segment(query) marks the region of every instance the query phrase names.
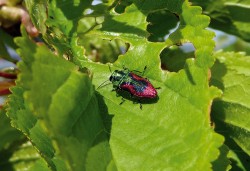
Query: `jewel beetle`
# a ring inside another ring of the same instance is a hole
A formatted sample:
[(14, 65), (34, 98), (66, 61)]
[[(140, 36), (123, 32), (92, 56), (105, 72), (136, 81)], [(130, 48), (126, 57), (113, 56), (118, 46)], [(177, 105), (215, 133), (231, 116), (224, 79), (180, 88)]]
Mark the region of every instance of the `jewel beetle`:
[[(123, 67), (123, 70), (116, 70), (112, 72), (110, 68), (109, 68), (112, 74), (111, 75), (107, 81), (110, 81), (113, 85), (113, 90), (117, 92), (121, 91), (125, 91), (129, 93), (132, 98), (136, 98), (138, 101), (140, 105), (140, 109), (142, 109), (141, 99), (153, 99), (157, 98), (157, 93), (156, 89), (160, 89), (159, 88), (155, 88), (148, 79), (143, 77), (145, 71), (147, 67), (145, 65), (143, 72), (135, 70), (130, 71), (128, 68)], [(123, 97), (122, 96), (122, 101), (120, 105), (125, 101)], [(140, 76), (134, 72), (140, 73), (142, 75)], [(98, 87), (98, 88), (102, 86), (106, 81), (102, 84)]]

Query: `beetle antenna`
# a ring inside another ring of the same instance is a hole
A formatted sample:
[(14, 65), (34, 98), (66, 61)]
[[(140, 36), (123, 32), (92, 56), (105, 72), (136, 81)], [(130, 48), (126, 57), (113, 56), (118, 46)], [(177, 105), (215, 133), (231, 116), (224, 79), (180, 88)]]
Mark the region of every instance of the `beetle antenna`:
[(97, 89), (101, 88), (102, 87), (106, 86), (110, 84), (111, 84), (113, 83), (104, 84), (106, 83), (110, 80), (107, 80), (105, 81), (101, 84), (99, 85)]

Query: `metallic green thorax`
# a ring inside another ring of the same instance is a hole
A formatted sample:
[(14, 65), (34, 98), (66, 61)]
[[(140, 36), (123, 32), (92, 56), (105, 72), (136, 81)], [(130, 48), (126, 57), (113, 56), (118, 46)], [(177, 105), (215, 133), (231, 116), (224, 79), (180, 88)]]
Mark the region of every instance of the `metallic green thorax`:
[(132, 78), (130, 77), (129, 76), (130, 72), (129, 70), (125, 70), (119, 71), (120, 70), (115, 70), (112, 74), (109, 79), (112, 83), (114, 87), (118, 87), (122, 84), (120, 83), (127, 82), (134, 82)]

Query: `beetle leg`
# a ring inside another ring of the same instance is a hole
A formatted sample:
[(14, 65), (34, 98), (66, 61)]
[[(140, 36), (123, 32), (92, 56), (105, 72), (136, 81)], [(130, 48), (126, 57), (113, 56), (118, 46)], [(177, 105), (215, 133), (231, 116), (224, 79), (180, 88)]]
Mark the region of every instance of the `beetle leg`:
[(147, 68), (147, 66), (145, 66), (143, 72), (142, 71), (142, 76), (143, 76)]
[[(132, 99), (136, 99), (135, 98), (133, 94), (130, 94), (130, 96)], [(133, 100), (133, 104), (137, 104), (139, 103), (135, 100)]]
[(138, 103), (135, 99), (135, 98), (133, 94), (130, 94), (130, 98), (134, 99), (132, 100), (133, 104), (138, 104)]
[(161, 87), (157, 87), (154, 89), (161, 89)]
[(122, 96), (122, 103), (121, 101), (119, 105), (123, 104), (125, 101), (125, 100)]
[(114, 90), (116, 91), (116, 97), (117, 97), (121, 96), (118, 94), (119, 89)]
[(134, 101), (133, 100), (133, 104), (138, 104), (138, 102)]
[(120, 89), (119, 88), (115, 88), (111, 91), (116, 91), (116, 97), (119, 97), (120, 95), (119, 96), (118, 91), (120, 91)]
[(138, 101), (140, 105), (140, 109), (142, 110), (142, 105), (140, 100), (138, 100)]

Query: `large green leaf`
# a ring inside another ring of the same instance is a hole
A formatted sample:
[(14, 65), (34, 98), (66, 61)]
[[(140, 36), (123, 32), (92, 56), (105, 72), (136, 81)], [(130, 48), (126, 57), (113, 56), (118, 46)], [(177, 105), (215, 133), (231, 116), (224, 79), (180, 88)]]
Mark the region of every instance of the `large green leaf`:
[[(19, 63), (19, 67), (25, 74), (19, 74), (18, 77), (17, 86), (11, 89), (12, 93), (9, 97), (7, 105), (7, 114), (11, 121), (11, 125), (22, 132), (37, 148), (39, 152), (49, 164), (52, 169), (56, 167), (52, 161), (54, 153), (54, 149), (53, 149), (51, 141), (46, 134), (45, 134), (40, 122), (37, 119), (32, 113), (28, 106), (23, 97), (25, 89), (29, 87), (24, 84), (23, 80), (29, 80), (32, 78), (31, 71), (31, 66), (34, 60), (35, 50), (36, 52), (36, 46), (30, 42), (30, 40), (23, 38), (16, 42), (20, 46), (21, 46), (25, 49), (25, 47), (29, 47), (28, 49), (18, 52), (22, 56), (23, 62)], [(30, 82), (26, 82), (26, 84), (30, 84)]]
[[(249, 80), (250, 72), (250, 58), (245, 56), (241, 53), (225, 52), (217, 52), (215, 55), (217, 59), (215, 64), (212, 69), (212, 84), (218, 87), (223, 90), (223, 96), (220, 98), (215, 100), (213, 104), (213, 117), (215, 121), (217, 131), (222, 134), (227, 138), (226, 142), (229, 147), (232, 150), (242, 158), (243, 165), (248, 171), (249, 169), (250, 143), (249, 145), (250, 137), (250, 120), (249, 116), (250, 112), (249, 90), (250, 78)], [(245, 158), (248, 154), (248, 159)]]
[(46, 160), (52, 170), (104, 170), (109, 163), (111, 156), (105, 130), (101, 118), (97, 100), (94, 93), (91, 81), (88, 75), (82, 72), (72, 63), (56, 56), (44, 45), (40, 46), (35, 45), (32, 41), (28, 39), (27, 35), (23, 32), (23, 37), (16, 39), (16, 43), (20, 46), (19, 53), (23, 59), (19, 66), (21, 73), (19, 76), (17, 87), (13, 88), (13, 94), (10, 98), (8, 114), (11, 119), (13, 126), (19, 129), (26, 135), (41, 154)]
[[(214, 132), (210, 126), (209, 111), (212, 99), (219, 94), (218, 90), (208, 85), (208, 68), (212, 66), (214, 59), (211, 54), (214, 46), (212, 39), (214, 34), (204, 29), (209, 24), (209, 18), (201, 14), (201, 8), (197, 7), (192, 7), (186, 2), (182, 4), (175, 4), (181, 19), (179, 28), (170, 37), (165, 43), (152, 43), (147, 41), (147, 32), (145, 31), (147, 26), (146, 15), (152, 10), (156, 10), (154, 5), (151, 10), (149, 5), (146, 8), (146, 1), (143, 7), (131, 5), (126, 8), (124, 13), (118, 14), (113, 11), (110, 13), (111, 17), (105, 18), (101, 28), (90, 31), (88, 36), (98, 36), (108, 39), (122, 39), (130, 44), (128, 52), (123, 55), (119, 56), (118, 60), (111, 67), (112, 70), (119, 69), (124, 65), (131, 70), (142, 70), (146, 65), (147, 67), (145, 74), (156, 87), (162, 87), (158, 90), (159, 100), (145, 101), (143, 104), (143, 109), (129, 101), (119, 106), (120, 101), (119, 97), (116, 97), (115, 92), (111, 92), (112, 86), (106, 86), (98, 89), (98, 93), (103, 97), (109, 114), (113, 115), (110, 142), (115, 164), (119, 170), (145, 170), (149, 169), (154, 170), (211, 170), (211, 161), (215, 160), (219, 154), (218, 148), (222, 145), (223, 138)], [(160, 60), (159, 55), (164, 48), (175, 44), (185, 43), (186, 42), (192, 42), (196, 49), (195, 54), (196, 60), (190, 59), (186, 61), (185, 68), (176, 73), (164, 72), (160, 69)], [(110, 74), (108, 66), (90, 62), (83, 61), (82, 65), (88, 68), (94, 72), (93, 81), (96, 87), (109, 78)], [(174, 2), (164, 4), (171, 9)], [(225, 155), (221, 156), (226, 159)]]
[[(249, 28), (250, 24), (250, 20), (249, 17), (245, 17), (250, 15), (250, 1), (246, 0), (223, 0), (209, 1), (205, 2), (201, 0), (190, 0), (193, 2), (203, 7), (204, 8), (204, 12), (212, 18), (210, 26), (216, 29), (218, 29), (226, 32), (232, 34), (234, 34), (240, 37), (245, 40), (250, 41), (250, 32)], [(224, 26), (226, 25), (227, 27)]]
[(11, 89), (13, 94), (9, 96), (8, 103), (8, 111), (7, 113), (11, 120), (11, 125), (15, 128), (21, 131), (32, 143), (36, 148), (41, 155), (45, 159), (52, 169), (56, 167), (52, 160), (52, 159), (54, 155), (54, 149), (53, 149), (51, 141), (45, 133), (44, 134), (44, 129), (42, 129), (41, 124), (37, 119), (31, 112), (24, 102), (23, 95), (24, 90), (20, 87), (15, 87)]

